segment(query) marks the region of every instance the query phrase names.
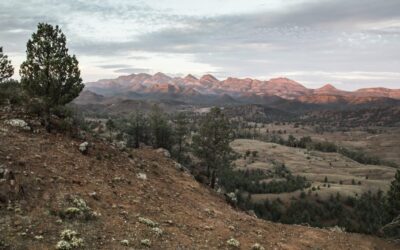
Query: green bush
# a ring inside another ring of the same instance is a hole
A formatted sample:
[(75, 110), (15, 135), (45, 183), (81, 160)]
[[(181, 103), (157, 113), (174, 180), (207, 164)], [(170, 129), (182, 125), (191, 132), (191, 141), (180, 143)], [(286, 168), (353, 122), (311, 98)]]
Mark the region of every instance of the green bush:
[(21, 105), (25, 103), (27, 98), (23, 91), (19, 82), (14, 80), (7, 80), (0, 83), (0, 105), (3, 104)]

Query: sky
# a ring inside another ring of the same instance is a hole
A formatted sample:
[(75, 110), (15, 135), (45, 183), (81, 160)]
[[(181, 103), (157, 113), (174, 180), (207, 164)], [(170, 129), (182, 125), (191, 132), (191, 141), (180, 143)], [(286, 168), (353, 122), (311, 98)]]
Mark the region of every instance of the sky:
[(209, 0), (69, 0), (0, 0), (0, 45), (11, 60), (16, 69), (15, 78), (18, 78), (19, 65), (25, 60), (26, 43), (41, 21), (60, 26), (67, 37), (67, 46), (78, 58), (84, 82), (141, 72), (146, 73), (163, 72), (172, 76), (212, 74), (220, 79), (230, 77), (269, 79), (275, 77), (287, 77), (297, 81), (310, 88), (317, 88), (329, 82), (340, 89), (351, 90), (373, 86), (400, 88), (400, 0)]

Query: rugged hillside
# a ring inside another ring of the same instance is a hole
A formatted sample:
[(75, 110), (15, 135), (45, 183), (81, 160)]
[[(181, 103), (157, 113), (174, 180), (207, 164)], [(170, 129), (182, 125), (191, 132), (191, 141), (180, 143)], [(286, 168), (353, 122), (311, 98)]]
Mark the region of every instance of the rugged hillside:
[[(309, 89), (297, 82), (287, 78), (276, 78), (265, 81), (248, 78), (242, 79), (230, 77), (224, 80), (220, 80), (209, 74), (203, 76), (199, 79), (191, 75), (184, 77), (171, 77), (161, 73), (157, 73), (153, 75), (140, 73), (142, 74), (133, 74), (126, 76), (122, 76), (115, 79), (102, 80), (95, 82), (87, 83), (87, 88), (100, 94), (115, 95), (120, 95), (124, 93), (131, 92), (139, 93), (148, 95), (161, 94), (165, 97), (170, 97), (173, 93), (175, 98), (189, 97), (201, 97), (217, 95), (229, 95), (240, 101), (250, 101), (250, 103), (257, 103), (259, 97), (277, 96), (287, 100), (299, 100), (306, 103), (311, 94), (313, 102), (319, 103), (319, 99), (314, 97), (322, 95), (320, 99), (322, 103), (326, 103), (326, 96), (333, 100), (339, 96), (346, 99), (349, 103), (354, 102), (369, 102), (368, 98), (373, 97), (400, 99), (400, 90), (396, 89), (374, 88), (363, 89), (353, 92), (338, 90), (333, 85), (328, 84), (318, 89)], [(250, 95), (255, 95), (251, 99)]]
[(357, 94), (361, 96), (370, 96), (387, 97), (396, 99), (400, 99), (400, 89), (396, 89), (378, 88), (363, 88), (365, 89), (360, 89), (356, 91)]
[[(250, 249), (256, 242), (266, 249), (399, 249), (399, 246), (374, 237), (336, 232), (326, 229), (317, 229), (301, 226), (289, 226), (262, 221), (230, 207), (221, 196), (198, 183), (187, 173), (179, 168), (175, 162), (165, 156), (164, 152), (150, 149), (143, 149), (123, 152), (108, 144), (89, 137), (77, 139), (61, 134), (48, 134), (39, 126), (37, 121), (21, 114), (2, 111), (0, 113), (0, 163), (1, 167), (0, 196), (0, 249), (53, 249), (60, 240), (60, 233), (64, 231), (64, 239), (78, 245), (84, 244), (86, 249), (226, 249), (235, 248), (228, 244), (240, 243), (240, 249)], [(79, 145), (86, 139), (91, 145), (87, 154), (82, 154), (79, 150)], [(28, 122), (28, 126), (15, 120), (10, 123), (15, 117)], [(77, 237), (66, 228), (78, 232)]]
[(314, 90), (313, 93), (315, 94), (319, 94), (336, 95), (351, 95), (352, 93), (353, 92), (349, 92), (341, 90), (338, 89), (331, 84), (327, 84), (322, 87)]

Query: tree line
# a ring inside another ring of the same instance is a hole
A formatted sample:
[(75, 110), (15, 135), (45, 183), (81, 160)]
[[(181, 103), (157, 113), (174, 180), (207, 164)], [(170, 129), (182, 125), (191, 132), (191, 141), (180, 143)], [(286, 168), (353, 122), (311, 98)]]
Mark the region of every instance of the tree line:
[(239, 185), (237, 187), (237, 203), (240, 208), (247, 211), (252, 209), (258, 217), (267, 220), (289, 224), (305, 224), (317, 227), (327, 227), (338, 226), (346, 231), (351, 232), (363, 233), (396, 238), (400, 238), (400, 170), (398, 170), (394, 179), (391, 183), (390, 190), (386, 193), (379, 191), (374, 193), (369, 191), (358, 196), (342, 197), (339, 192), (335, 196), (331, 195), (329, 199), (325, 200), (320, 198), (317, 191), (309, 189), (308, 193), (302, 191), (298, 197), (294, 197), (287, 203), (283, 202), (280, 198), (273, 200), (266, 200), (263, 202), (256, 202), (251, 199), (252, 192)]

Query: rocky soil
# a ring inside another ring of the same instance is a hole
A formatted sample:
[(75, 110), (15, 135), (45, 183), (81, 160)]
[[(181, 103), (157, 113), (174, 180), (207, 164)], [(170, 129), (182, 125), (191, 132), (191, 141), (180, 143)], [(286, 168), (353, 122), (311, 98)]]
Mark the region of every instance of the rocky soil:
[[(3, 109), (0, 114), (0, 249), (193, 249), (399, 249), (400, 245), (370, 236), (338, 232), (330, 229), (318, 229), (302, 226), (276, 224), (255, 218), (228, 205), (222, 196), (195, 181), (193, 177), (182, 169), (161, 150), (144, 149), (129, 151), (122, 151), (107, 143), (90, 137), (83, 139), (75, 139), (60, 133), (47, 133), (35, 120), (20, 113), (7, 111)], [(80, 145), (85, 141), (89, 142), (88, 150), (84, 155), (80, 150)], [(9, 122), (13, 119), (23, 120), (26, 124), (19, 121)]]

